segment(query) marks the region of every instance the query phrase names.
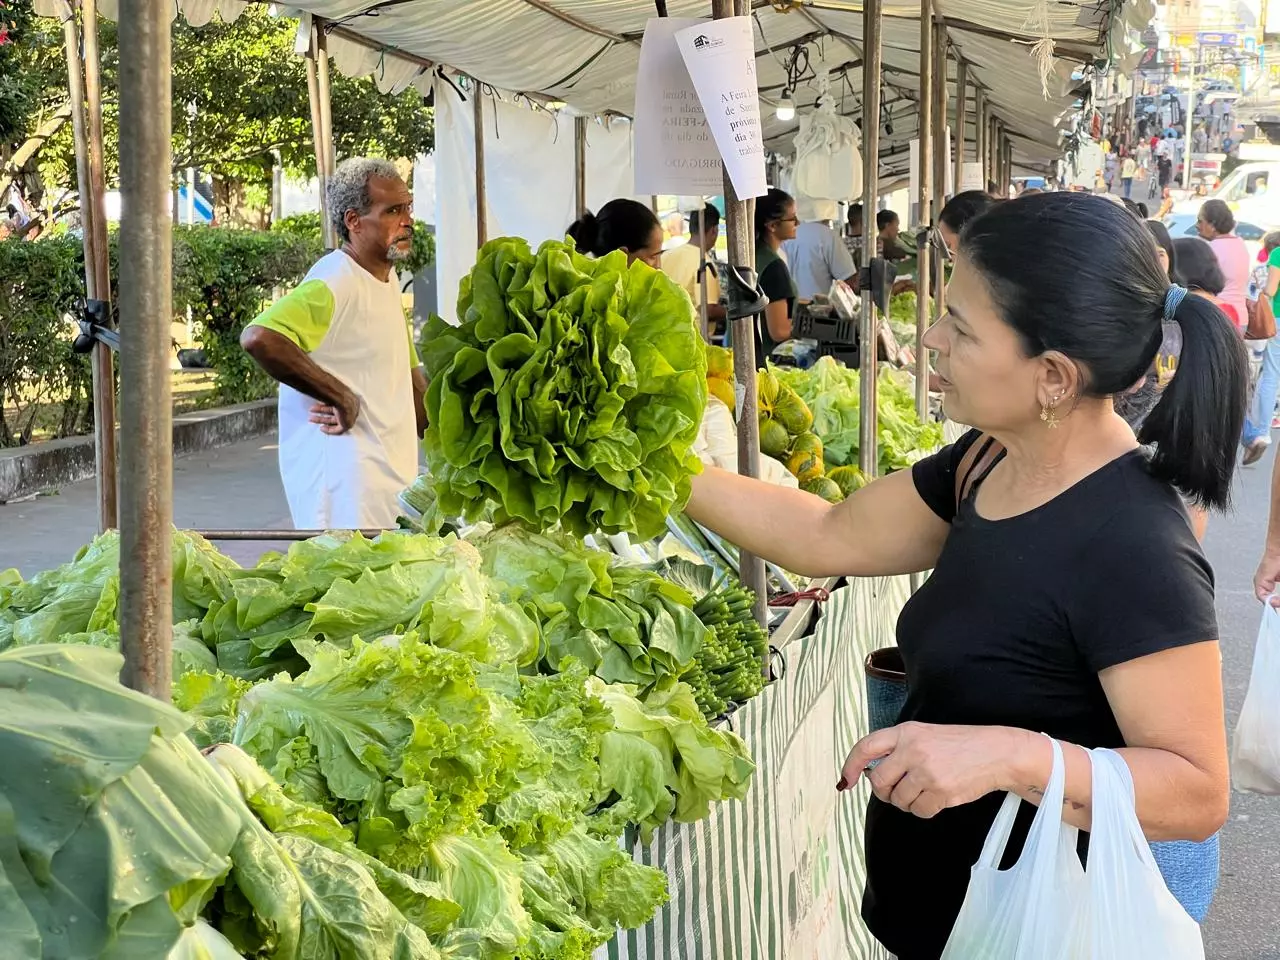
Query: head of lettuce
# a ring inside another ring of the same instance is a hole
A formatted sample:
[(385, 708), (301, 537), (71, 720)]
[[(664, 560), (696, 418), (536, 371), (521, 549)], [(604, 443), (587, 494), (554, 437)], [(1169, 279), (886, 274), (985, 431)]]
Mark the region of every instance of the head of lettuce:
[(699, 432), (707, 397), (705, 352), (688, 294), (663, 274), (619, 251), (593, 260), (576, 252), (571, 243), (547, 241), (534, 253), (522, 238), (502, 238), (487, 242), (459, 291), (457, 328), (436, 317), (430, 321), (425, 355), (429, 424), (424, 443), (441, 511), (474, 519), (488, 500), (496, 505), (496, 519), (519, 518), (543, 529), (559, 524), (575, 534), (631, 532), (646, 540), (663, 530), (668, 513), (683, 506), (700, 463), (690, 449)]

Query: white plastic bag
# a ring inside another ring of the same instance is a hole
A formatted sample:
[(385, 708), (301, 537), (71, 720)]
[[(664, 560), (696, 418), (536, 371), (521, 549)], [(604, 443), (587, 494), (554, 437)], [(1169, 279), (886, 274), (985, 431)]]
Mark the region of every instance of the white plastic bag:
[(1200, 928), (1167, 889), (1136, 815), (1132, 775), (1123, 757), (1111, 750), (1099, 749), (1090, 751), (1093, 778), (1091, 827), (1086, 876), (1087, 895), (1081, 899), (1070, 933), (1063, 945), (1062, 960), (1205, 960)]
[(1274, 795), (1280, 793), (1280, 612), (1268, 604), (1265, 608), (1257, 639), (1249, 688), (1234, 734), (1231, 767), (1233, 785), (1238, 790)]
[(1084, 873), (1076, 850), (1078, 831), (1062, 822), (1061, 815), (1064, 797), (1065, 765), (1061, 746), (1054, 740), (1052, 773), (1018, 862), (1006, 871), (999, 868), (1022, 800), (1009, 793), (989, 833), (978, 862), (973, 867), (967, 893), (941, 960), (1058, 960), (1066, 934), (1072, 923), (1074, 909), (1083, 895)]

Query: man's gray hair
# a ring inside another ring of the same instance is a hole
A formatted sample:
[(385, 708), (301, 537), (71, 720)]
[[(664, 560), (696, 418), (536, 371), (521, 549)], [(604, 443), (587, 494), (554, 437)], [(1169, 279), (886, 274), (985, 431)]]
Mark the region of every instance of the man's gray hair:
[(328, 182), (327, 195), (329, 216), (340, 238), (344, 241), (351, 239), (345, 221), (346, 212), (353, 210), (363, 217), (370, 211), (372, 200), (369, 187), (370, 181), (375, 178), (399, 180), (401, 176), (392, 162), (379, 158), (356, 157), (348, 159), (339, 164)]

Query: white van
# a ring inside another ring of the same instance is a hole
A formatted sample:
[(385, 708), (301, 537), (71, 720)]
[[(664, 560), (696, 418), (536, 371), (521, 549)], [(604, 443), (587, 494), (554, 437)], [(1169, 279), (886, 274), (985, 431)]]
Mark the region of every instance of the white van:
[(1207, 199), (1220, 199), (1225, 201), (1239, 220), (1251, 222), (1265, 230), (1280, 229), (1280, 159), (1263, 161), (1247, 162), (1239, 166), (1224, 178), (1218, 189), (1203, 197), (1192, 196), (1174, 205), (1174, 214), (1195, 214)]

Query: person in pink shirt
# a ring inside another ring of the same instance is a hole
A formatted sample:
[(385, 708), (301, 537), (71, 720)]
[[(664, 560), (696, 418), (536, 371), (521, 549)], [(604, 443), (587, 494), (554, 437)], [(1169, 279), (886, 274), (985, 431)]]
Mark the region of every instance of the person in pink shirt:
[(1247, 323), (1247, 298), (1253, 264), (1245, 241), (1234, 233), (1236, 225), (1233, 213), (1223, 200), (1207, 200), (1201, 207), (1196, 226), (1201, 237), (1210, 242), (1223, 273), (1226, 284), (1219, 296), (1224, 311), (1242, 333)]

